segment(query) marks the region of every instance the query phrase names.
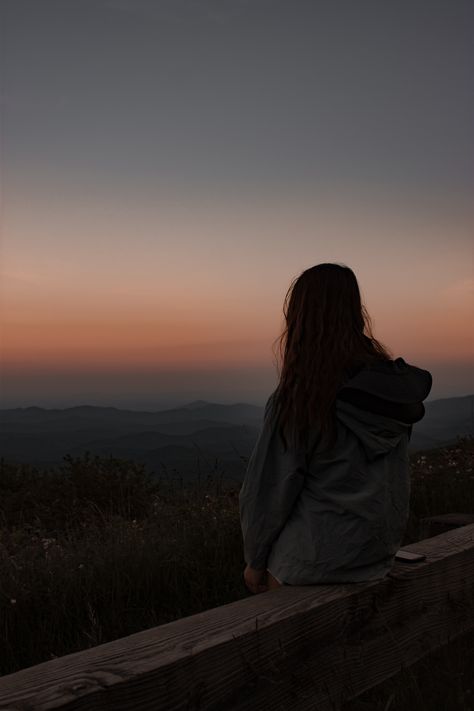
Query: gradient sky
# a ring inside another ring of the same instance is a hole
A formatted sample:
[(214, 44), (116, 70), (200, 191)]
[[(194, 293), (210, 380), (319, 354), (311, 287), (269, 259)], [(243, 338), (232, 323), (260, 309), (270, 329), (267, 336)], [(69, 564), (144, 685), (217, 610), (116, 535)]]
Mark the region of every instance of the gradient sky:
[(474, 4), (466, 0), (357, 0), (2, 0), (1, 154), (2, 159), (1, 324), (1, 406), (64, 407), (83, 404), (152, 409), (200, 399), (263, 404), (278, 380), (272, 346), (283, 325), (282, 302), (292, 279), (309, 266), (326, 261), (344, 263), (354, 270), (377, 337), (405, 361), (430, 370), (434, 381), (429, 400), (474, 392), (474, 255), (473, 251), (474, 125)]

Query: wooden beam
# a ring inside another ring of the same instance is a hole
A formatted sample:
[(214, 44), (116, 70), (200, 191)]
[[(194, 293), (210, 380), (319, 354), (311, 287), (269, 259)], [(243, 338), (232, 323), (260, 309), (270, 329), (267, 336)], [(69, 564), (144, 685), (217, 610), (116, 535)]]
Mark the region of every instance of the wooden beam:
[(419, 539), (429, 538), (440, 534), (457, 527), (468, 525), (474, 523), (474, 513), (448, 513), (445, 514), (421, 518), (419, 522)]
[(426, 561), (415, 563), (396, 561), (391, 572), (381, 581), (328, 585), (284, 586), (79, 652), (54, 659), (0, 678), (0, 708), (4, 711), (44, 711), (48, 709), (134, 711), (180, 709), (302, 709), (326, 711), (376, 685), (462, 633), (474, 628), (474, 523), (407, 546), (403, 549), (426, 554)]

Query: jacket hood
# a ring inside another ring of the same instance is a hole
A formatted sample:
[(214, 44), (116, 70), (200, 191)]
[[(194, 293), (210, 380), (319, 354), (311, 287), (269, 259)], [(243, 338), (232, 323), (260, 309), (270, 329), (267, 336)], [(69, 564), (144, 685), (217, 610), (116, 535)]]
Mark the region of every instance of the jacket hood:
[(346, 387), (358, 389), (393, 402), (410, 404), (423, 401), (428, 395), (432, 386), (432, 376), (430, 372), (407, 363), (403, 358), (399, 357), (395, 360), (383, 361), (379, 363), (367, 365), (361, 368), (353, 375), (348, 375), (339, 388)]
[[(347, 377), (339, 389), (346, 387), (354, 388), (390, 401), (400, 403), (415, 403), (423, 401), (431, 391), (432, 377), (430, 372), (406, 363), (401, 357), (395, 360), (365, 366), (352, 376)], [(368, 459), (372, 460), (398, 446), (403, 437), (409, 438), (412, 425), (390, 417), (359, 408), (351, 403), (336, 399), (336, 416), (348, 429), (352, 431), (360, 442)]]
[(387, 454), (392, 449), (398, 446), (402, 438), (406, 436), (408, 440), (412, 425), (378, 414), (363, 410), (350, 403), (336, 400), (336, 416), (356, 437), (360, 442), (368, 459), (372, 460), (379, 456)]

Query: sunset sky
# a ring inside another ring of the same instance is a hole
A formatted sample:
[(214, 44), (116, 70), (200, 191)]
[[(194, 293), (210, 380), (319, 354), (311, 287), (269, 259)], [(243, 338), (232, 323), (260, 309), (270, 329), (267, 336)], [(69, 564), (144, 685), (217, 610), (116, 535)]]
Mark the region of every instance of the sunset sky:
[(96, 405), (150, 409), (180, 405), (195, 399), (263, 404), (278, 380), (271, 346), (283, 328), (283, 300), (290, 283), (301, 271), (320, 262), (340, 262), (354, 269), (377, 336), (396, 356), (433, 373), (432, 399), (474, 393), (474, 81), (474, 3), (462, 0), (344, 0), (2, 0), (1, 159), (2, 163), (1, 264), (1, 407)]

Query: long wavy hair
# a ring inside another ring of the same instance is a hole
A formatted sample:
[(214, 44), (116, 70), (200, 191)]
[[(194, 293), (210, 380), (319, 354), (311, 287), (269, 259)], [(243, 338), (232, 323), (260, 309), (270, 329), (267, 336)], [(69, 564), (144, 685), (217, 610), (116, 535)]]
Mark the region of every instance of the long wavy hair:
[(283, 365), (276, 364), (279, 380), (271, 405), (278, 414), (280, 435), (286, 451), (289, 445), (285, 435), (292, 439), (295, 447), (308, 447), (310, 435), (315, 432), (319, 451), (334, 447), (337, 437), (336, 410), (336, 394), (343, 380), (363, 366), (381, 360), (392, 360), (392, 353), (373, 336), (370, 317), (362, 302), (356, 275), (347, 265), (335, 263), (321, 263), (305, 270), (293, 280), (285, 296), (283, 311), (286, 322), (283, 331), (273, 344), (279, 342), (279, 354)]

